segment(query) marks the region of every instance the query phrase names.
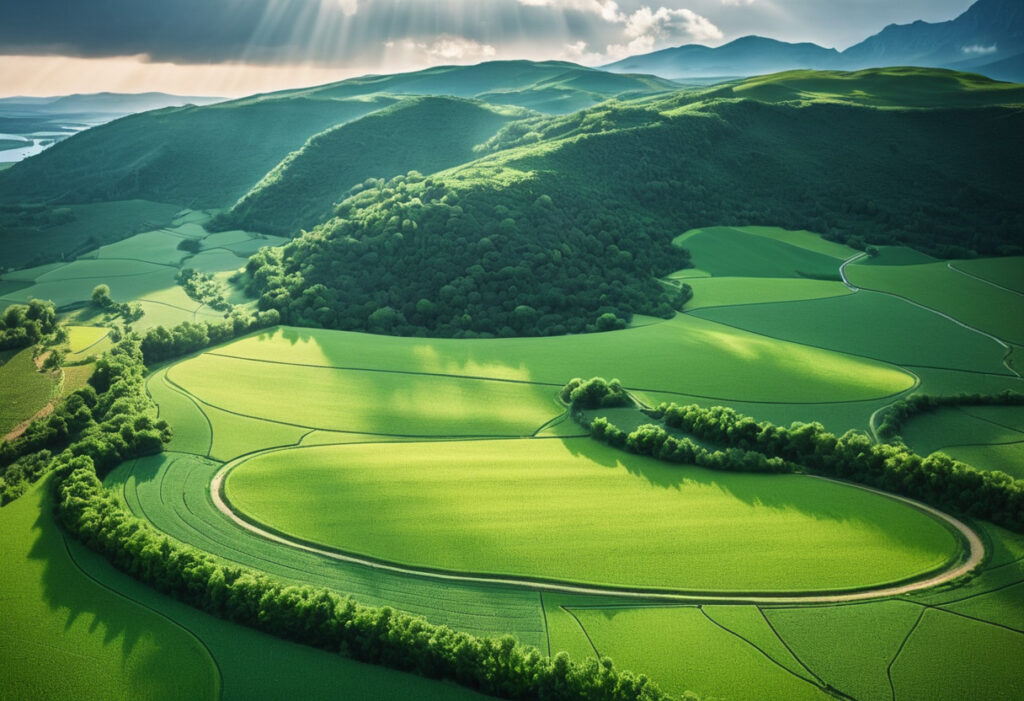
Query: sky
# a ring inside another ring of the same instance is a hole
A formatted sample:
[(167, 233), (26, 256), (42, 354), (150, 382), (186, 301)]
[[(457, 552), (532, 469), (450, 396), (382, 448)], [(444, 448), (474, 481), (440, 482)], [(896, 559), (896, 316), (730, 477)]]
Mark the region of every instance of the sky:
[(296, 86), (319, 84), (368, 73), (390, 73), (446, 64), (465, 64), (508, 59), (567, 60), (588, 65), (601, 65), (627, 56), (689, 43), (717, 46), (750, 33), (792, 42), (809, 41), (842, 50), (893, 23), (949, 20), (966, 10), (973, 0), (662, 0), (244, 0), (0, 0), (0, 96), (159, 91), (188, 95), (237, 96)]

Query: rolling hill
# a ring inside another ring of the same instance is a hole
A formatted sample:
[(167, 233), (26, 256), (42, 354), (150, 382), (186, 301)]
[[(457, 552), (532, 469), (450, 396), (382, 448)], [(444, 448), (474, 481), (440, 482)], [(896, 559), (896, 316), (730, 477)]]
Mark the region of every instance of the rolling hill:
[[(941, 255), (1012, 252), (1024, 244), (1018, 194), (1024, 183), (1018, 164), (1024, 154), (1019, 109), (992, 105), (1002, 96), (1019, 103), (1019, 92), (988, 85), (983, 79), (937, 71), (868, 71), (859, 74), (783, 74), (746, 86), (753, 99), (696, 92), (606, 104), (568, 115), (529, 118), (509, 123), (487, 142), (488, 155), (428, 177), (411, 176), (361, 192), (342, 202), (331, 219), (278, 252), (266, 252), (250, 260), (251, 288), (264, 308), (277, 308), (287, 323), (412, 335), (535, 335), (594, 330), (637, 313), (667, 315), (681, 299), (650, 279), (688, 263), (669, 244), (674, 235), (709, 222), (728, 225), (774, 224), (792, 229), (809, 229), (855, 245), (904, 241)], [(922, 108), (947, 101), (990, 106), (965, 108)], [(894, 107), (900, 93), (908, 95), (915, 109)]]
[(329, 129), (313, 137), (300, 149), (290, 154), (247, 193), (218, 223), (222, 227), (252, 229), (266, 233), (291, 234), (313, 226), (328, 218), (334, 205), (354, 186), (360, 186), (369, 178), (389, 179), (412, 170), (427, 174), (475, 159), (473, 147), (485, 141), (509, 121), (536, 114), (519, 108), (500, 108), (460, 98), (440, 97), (418, 97), (405, 99), (389, 107), (352, 122)]
[(449, 95), (468, 98), (485, 92), (496, 102), (562, 113), (618, 96), (635, 96), (665, 93), (678, 85), (650, 76), (619, 76), (565, 62), (489, 62), (469, 67), (439, 67), (413, 73), (363, 77), (312, 88), (259, 95), (205, 107), (172, 108), (130, 116), (80, 134), (0, 173), (0, 202), (53, 202), (68, 203), (139, 198), (195, 207), (230, 207), (286, 156), (316, 134), (388, 106), (407, 95)]

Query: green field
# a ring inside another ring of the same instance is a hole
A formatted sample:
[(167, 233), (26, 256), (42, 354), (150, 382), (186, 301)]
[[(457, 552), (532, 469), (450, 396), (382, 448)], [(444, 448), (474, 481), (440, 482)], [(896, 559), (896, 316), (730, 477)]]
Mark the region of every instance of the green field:
[(1002, 289), (950, 269), (945, 262), (920, 265), (896, 266), (869, 266), (856, 264), (847, 267), (848, 278), (855, 286), (895, 294), (944, 313), (1010, 343), (1024, 343), (1024, 295)]
[(56, 393), (58, 386), (59, 373), (37, 371), (33, 355), (32, 347), (17, 351), (8, 351), (0, 352), (0, 360), (4, 361), (0, 366), (0, 437), (4, 436), (22, 422), (31, 417), (45, 406)]
[(951, 264), (957, 271), (962, 271), (981, 278), (992, 283), (1015, 291), (1024, 294), (1024, 257), (989, 258), (957, 261)]
[(264, 571), (286, 582), (326, 587), (351, 596), (361, 603), (378, 606), (387, 605), (475, 635), (494, 636), (511, 633), (527, 644), (541, 647), (545, 638), (543, 618), (537, 592), (503, 586), (437, 581), (402, 576), (323, 557), (268, 540), (242, 529), (214, 507), (209, 495), (210, 480), (220, 467), (220, 463), (181, 453), (166, 453), (162, 455), (123, 463), (104, 480), (132, 510), (172, 537), (233, 562)]
[(702, 318), (789, 341), (861, 355), (905, 366), (923, 366), (1009, 374), (1002, 361), (1006, 349), (990, 338), (967, 329), (941, 316), (894, 297), (872, 292), (862, 291), (854, 294), (823, 299), (698, 310), (694, 313)]
[[(958, 556), (959, 545), (946, 528), (918, 511), (862, 490), (801, 476), (719, 474), (625, 454), (585, 439), (325, 446), (262, 453), (241, 463), (228, 474), (224, 492), (236, 509), (256, 521), (303, 540), (415, 567), (581, 582), (591, 584), (690, 591), (769, 592), (856, 589), (909, 578), (939, 568)], [(827, 569), (821, 567), (821, 553), (830, 553)], [(751, 549), (750, 533), (757, 533), (758, 548)]]
[(940, 451), (981, 469), (1003, 471), (1024, 480), (1024, 407), (966, 406), (943, 408), (913, 417), (901, 428), (901, 434), (911, 448), (924, 455), (936, 451)]
[(903, 246), (876, 246), (877, 255), (865, 257), (858, 259), (857, 264), (864, 265), (898, 266), (923, 264), (937, 262), (935, 258), (911, 248)]
[(702, 698), (726, 698), (738, 701), (753, 701), (761, 699), (824, 700), (830, 697), (814, 684), (780, 665), (749, 642), (723, 628), (699, 607), (654, 607), (638, 609), (572, 609), (572, 613), (580, 620), (598, 653), (612, 658), (618, 666), (642, 670), (667, 690), (678, 695), (685, 691), (695, 692)]
[[(676, 238), (673, 243), (689, 250), (694, 265), (716, 277), (788, 277), (839, 280), (839, 265), (846, 256), (841, 254), (851, 250), (828, 242), (812, 243), (814, 235), (806, 232), (783, 232), (765, 227), (754, 228), (710, 227), (690, 231)], [(790, 236), (773, 236), (769, 234), (777, 231)]]
[(206, 648), (185, 627), (131, 600), (131, 594), (146, 587), (130, 580), (121, 585), (129, 598), (86, 575), (71, 557), (63, 536), (51, 517), (48, 483), (42, 484), (0, 511), (0, 532), (5, 536), (0, 555), (3, 589), (0, 611), (0, 697), (15, 699), (71, 698), (78, 699), (218, 699), (221, 685), (220, 673)]
[(797, 278), (772, 278), (712, 277), (687, 279), (687, 283), (693, 288), (693, 298), (686, 306), (686, 311), (710, 307), (741, 305), (757, 305), (774, 302), (782, 302), (833, 297), (850, 294), (850, 290), (840, 282)]
[(912, 388), (915, 378), (892, 365), (772, 339), (683, 314), (663, 323), (608, 333), (553, 337), (474, 340), (404, 338), (282, 327), (269, 332), (251, 335), (220, 348), (217, 353), (274, 362), (287, 357), (287, 363), (526, 381), (559, 387), (574, 376), (620, 377), (630, 388), (694, 395), (736, 401), (807, 402), (853, 401), (882, 398)]

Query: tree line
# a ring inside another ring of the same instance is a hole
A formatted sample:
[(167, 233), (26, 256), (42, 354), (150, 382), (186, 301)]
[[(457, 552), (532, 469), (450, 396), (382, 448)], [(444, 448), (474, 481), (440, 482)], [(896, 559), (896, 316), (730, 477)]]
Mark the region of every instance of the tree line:
[(1024, 394), (1006, 390), (996, 394), (962, 393), (946, 395), (913, 394), (889, 406), (882, 415), (882, 419), (876, 431), (879, 437), (887, 441), (894, 441), (907, 421), (918, 415), (931, 412), (944, 407), (969, 406), (1017, 406), (1024, 405)]
[[(711, 453), (687, 438), (672, 436), (663, 426), (643, 425), (628, 435), (600, 417), (589, 424), (593, 436), (611, 445), (673, 462), (689, 462), (713, 468), (764, 471), (803, 471), (859, 483), (912, 498), (941, 508), (985, 519), (1016, 532), (1024, 532), (1024, 482), (1000, 471), (982, 471), (939, 452), (923, 458), (902, 445), (875, 443), (865, 433), (851, 430), (839, 437), (825, 430), (821, 423), (794, 422), (789, 428), (757, 421), (728, 407), (704, 407), (663, 403), (648, 414), (668, 427), (727, 449)], [(585, 421), (579, 405), (573, 404), (574, 417)], [(1011, 394), (1005, 401), (1018, 401)], [(749, 453), (760, 455), (764, 462)]]

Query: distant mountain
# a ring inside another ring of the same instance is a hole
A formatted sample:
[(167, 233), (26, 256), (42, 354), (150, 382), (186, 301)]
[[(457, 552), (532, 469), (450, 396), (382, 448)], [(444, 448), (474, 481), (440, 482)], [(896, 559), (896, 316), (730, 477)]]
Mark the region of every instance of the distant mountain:
[(38, 98), (26, 103), (26, 98), (16, 98), (0, 99), (0, 109), (10, 106), (29, 107), (34, 111), (55, 114), (107, 114), (124, 115), (157, 109), (187, 105), (205, 105), (223, 101), (222, 97), (194, 96), (181, 96), (156, 92), (125, 94), (105, 92), (93, 94), (77, 94), (48, 98)]
[(1024, 3), (1020, 0), (979, 0), (956, 19), (938, 23), (916, 22), (905, 25), (890, 25), (877, 34), (841, 52), (811, 44), (792, 44), (759, 37), (745, 37), (716, 48), (699, 45), (686, 45), (628, 58), (605, 66), (606, 70), (617, 72), (643, 72), (670, 78), (761, 75), (796, 69), (822, 69), (855, 70), (872, 67), (899, 66), (943, 67), (969, 71), (977, 71), (998, 79), (1020, 80), (1022, 76), (1012, 63), (994, 67), (1001, 75), (985, 73), (985, 67), (1024, 54)]
[[(488, 62), (473, 66), (449, 66), (396, 75), (366, 76), (314, 87), (264, 94), (206, 106), (173, 107), (132, 115), (80, 133), (0, 173), (0, 202), (57, 202), (68, 203), (138, 198), (202, 208), (231, 206), (291, 152), (301, 147), (314, 135), (389, 106), (410, 95), (486, 96), (487, 101), (558, 114), (575, 111), (614, 97), (635, 97), (667, 93), (679, 88), (678, 84), (651, 76), (617, 75), (564, 62)], [(429, 139), (434, 122), (419, 126), (416, 138)]]
[(931, 23), (920, 21), (905, 25), (890, 25), (877, 34), (842, 52), (844, 68), (860, 68), (885, 65), (911, 65), (953, 67), (968, 69), (1022, 53), (1024, 49), (1024, 3), (1019, 0), (979, 0), (960, 16), (947, 22)]
[(605, 70), (616, 72), (628, 72), (649, 73), (675, 79), (680, 78), (720, 76), (742, 76), (771, 73), (804, 68), (829, 68), (838, 66), (840, 54), (834, 49), (827, 49), (812, 43), (793, 44), (757, 36), (747, 36), (716, 48), (693, 44), (685, 45), (639, 56), (632, 57), (604, 66)]
[(972, 70), (997, 80), (1019, 83), (1024, 83), (1024, 52), (1015, 56), (975, 67)]

